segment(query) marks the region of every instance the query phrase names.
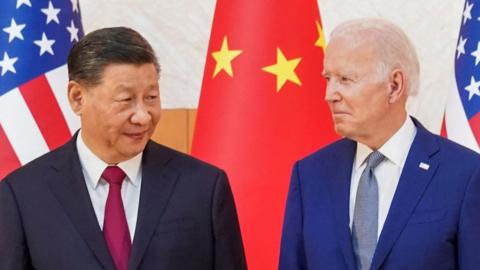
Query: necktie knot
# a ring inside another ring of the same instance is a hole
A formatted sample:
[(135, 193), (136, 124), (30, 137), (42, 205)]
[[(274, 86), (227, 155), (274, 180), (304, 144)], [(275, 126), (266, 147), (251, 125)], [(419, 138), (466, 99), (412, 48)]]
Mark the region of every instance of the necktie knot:
[(120, 185), (121, 185), (126, 175), (123, 171), (122, 169), (117, 166), (108, 166), (104, 171), (102, 174), (102, 178), (106, 180), (109, 184)]
[(381, 153), (377, 151), (373, 151), (375, 152), (370, 153), (368, 157), (367, 158), (367, 162), (366, 169), (375, 169), (385, 158), (385, 156)]

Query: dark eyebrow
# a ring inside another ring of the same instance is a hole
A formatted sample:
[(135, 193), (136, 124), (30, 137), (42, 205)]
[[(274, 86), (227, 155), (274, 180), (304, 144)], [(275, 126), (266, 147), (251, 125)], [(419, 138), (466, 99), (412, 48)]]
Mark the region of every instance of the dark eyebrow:
[(118, 85), (114, 88), (114, 90), (119, 91), (130, 91), (132, 88), (122, 84)]

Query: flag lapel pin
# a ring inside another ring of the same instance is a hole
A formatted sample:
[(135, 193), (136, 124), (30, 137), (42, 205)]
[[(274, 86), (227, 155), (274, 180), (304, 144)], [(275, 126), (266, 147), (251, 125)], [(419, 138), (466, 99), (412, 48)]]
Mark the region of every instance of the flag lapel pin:
[(420, 168), (426, 171), (429, 169), (430, 165), (423, 162), (420, 162), (419, 167)]

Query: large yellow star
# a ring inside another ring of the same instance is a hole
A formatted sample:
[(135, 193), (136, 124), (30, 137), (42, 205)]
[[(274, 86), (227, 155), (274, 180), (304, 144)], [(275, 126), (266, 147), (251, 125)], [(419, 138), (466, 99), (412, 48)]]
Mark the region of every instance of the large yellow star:
[(222, 43), (221, 49), (218, 51), (212, 52), (212, 55), (216, 62), (216, 64), (215, 69), (213, 74), (213, 78), (215, 78), (218, 73), (223, 70), (224, 71), (231, 77), (233, 77), (233, 72), (231, 63), (233, 59), (237, 57), (238, 55), (242, 53), (242, 51), (240, 50), (230, 50), (228, 46), (228, 41), (226, 36), (225, 36)]
[(295, 72), (295, 70), (301, 59), (300, 57), (295, 59), (287, 60), (280, 48), (277, 48), (277, 62), (276, 64), (264, 67), (262, 70), (277, 76), (277, 82), (276, 86), (277, 92), (279, 92), (287, 80), (292, 82), (298, 85), (301, 85), (301, 83)]
[(320, 21), (316, 21), (316, 25), (319, 37), (318, 38), (316, 42), (315, 41), (315, 46), (317, 46), (325, 50), (326, 44), (324, 33), (322, 28), (319, 22)]

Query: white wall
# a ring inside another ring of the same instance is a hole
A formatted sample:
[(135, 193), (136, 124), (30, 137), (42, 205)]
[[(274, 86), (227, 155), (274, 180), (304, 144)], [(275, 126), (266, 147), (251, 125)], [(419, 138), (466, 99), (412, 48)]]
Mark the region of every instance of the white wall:
[[(102, 27), (123, 25), (131, 27), (142, 33), (153, 45), (159, 56), (162, 67), (161, 92), (163, 108), (193, 108), (197, 107), (210, 31), (215, 5), (215, 0), (80, 0), (84, 28), (86, 32)], [(333, 27), (343, 20), (361, 17), (382, 17), (392, 21), (404, 29), (415, 45), (421, 62), (421, 90), (417, 96), (410, 99), (408, 106), (410, 113), (416, 116), (432, 131), (439, 131), (448, 92), (454, 87), (453, 63), (464, 0), (426, 0), (422, 1), (404, 0), (318, 0), (325, 32), (328, 35)]]

